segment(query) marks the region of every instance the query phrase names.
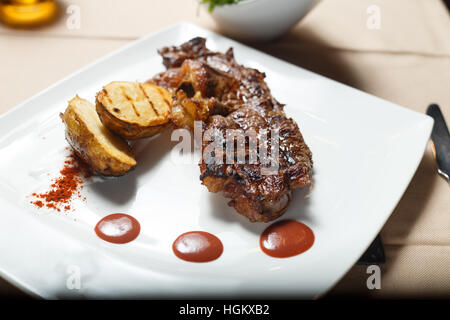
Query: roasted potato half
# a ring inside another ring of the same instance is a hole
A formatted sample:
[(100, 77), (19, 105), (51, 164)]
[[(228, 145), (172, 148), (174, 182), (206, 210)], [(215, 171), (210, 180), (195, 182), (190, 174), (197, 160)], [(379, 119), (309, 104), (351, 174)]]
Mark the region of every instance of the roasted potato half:
[(96, 100), (96, 109), (102, 123), (109, 129), (115, 133), (126, 139), (133, 140), (152, 136), (158, 133), (167, 127), (170, 119), (172, 98), (169, 92), (165, 89), (150, 83), (145, 83), (116, 81), (110, 83), (104, 87), (102, 91), (98, 92)]
[(66, 128), (66, 138), (76, 154), (86, 161), (95, 171), (103, 175), (118, 176), (124, 175), (136, 166), (136, 161), (129, 145), (125, 140), (109, 131), (102, 123), (97, 114), (93, 104), (77, 96), (70, 101), (68, 106), (63, 114), (61, 114), (61, 118)]

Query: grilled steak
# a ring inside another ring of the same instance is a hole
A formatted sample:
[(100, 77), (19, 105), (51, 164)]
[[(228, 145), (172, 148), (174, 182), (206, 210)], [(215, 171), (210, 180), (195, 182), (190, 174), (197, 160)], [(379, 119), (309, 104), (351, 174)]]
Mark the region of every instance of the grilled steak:
[(155, 76), (151, 81), (158, 85), (166, 88), (173, 94), (172, 109), (172, 122), (179, 127), (192, 127), (195, 120), (203, 120), (202, 160), (199, 165), (201, 173), (200, 178), (210, 192), (222, 192), (224, 196), (232, 200), (228, 204), (251, 221), (270, 221), (282, 215), (289, 205), (292, 190), (311, 183), (312, 155), (301, 134), (294, 120), (286, 117), (282, 105), (271, 95), (270, 90), (264, 80), (265, 74), (254, 69), (244, 67), (235, 61), (232, 47), (225, 54), (207, 50), (204, 38), (195, 38), (179, 46), (167, 47), (158, 50), (168, 70)]

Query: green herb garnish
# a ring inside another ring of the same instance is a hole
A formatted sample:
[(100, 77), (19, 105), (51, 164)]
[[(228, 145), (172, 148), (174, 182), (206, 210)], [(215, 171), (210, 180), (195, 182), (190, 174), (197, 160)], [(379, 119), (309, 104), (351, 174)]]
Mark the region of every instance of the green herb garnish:
[(221, 6), (229, 4), (235, 4), (243, 0), (201, 0), (201, 3), (207, 3), (209, 4), (208, 7), (209, 12), (211, 12), (214, 10), (215, 6)]

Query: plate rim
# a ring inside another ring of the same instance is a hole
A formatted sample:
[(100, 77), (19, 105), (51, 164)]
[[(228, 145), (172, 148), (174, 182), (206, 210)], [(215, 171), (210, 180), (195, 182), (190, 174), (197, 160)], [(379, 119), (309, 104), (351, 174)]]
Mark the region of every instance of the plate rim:
[[(186, 22), (181, 22), (170, 25), (132, 41), (117, 49), (97, 59), (66, 76), (22, 102), (0, 115), (0, 124), (13, 114), (18, 112), (28, 104), (34, 100), (57, 87), (70, 79), (109, 58), (129, 49), (138, 44), (158, 35), (173, 31), (186, 32), (183, 28), (187, 28), (194, 33), (197, 29), (203, 32), (242, 46), (251, 53), (253, 52), (264, 56), (269, 59), (276, 60), (293, 68), (299, 68), (317, 77), (323, 78), (353, 90), (386, 102), (393, 106), (400, 107), (402, 111), (415, 113), (421, 116), (424, 122), (424, 128), (422, 140), (416, 144), (421, 147), (414, 160), (414, 170), (410, 170), (408, 177), (404, 181), (397, 192), (396, 200), (390, 206), (389, 212), (385, 217), (382, 224), (377, 227), (378, 231), (374, 236), (379, 233), (391, 215), (401, 199), (417, 170), (426, 150), (430, 134), (434, 123), (433, 119), (425, 114), (412, 110), (370, 94), (319, 74), (313, 72), (263, 52), (255, 49), (207, 29), (202, 28), (194, 24)], [(38, 288), (32, 288), (25, 283), (26, 281), (21, 280), (0, 266), (0, 275), (6, 280), (27, 293), (32, 296), (44, 298), (48, 295), (42, 293)], [(330, 285), (328, 289), (320, 293), (319, 296), (324, 296), (344, 277), (353, 266), (357, 259), (356, 259), (353, 264), (349, 264), (348, 268)], [(5, 204), (3, 197), (0, 197), (0, 203)], [(60, 236), (69, 237), (61, 232)], [(366, 250), (367, 248), (373, 239), (367, 243)], [(45, 225), (42, 221), (38, 223)], [(37, 219), (31, 219), (36, 221)]]

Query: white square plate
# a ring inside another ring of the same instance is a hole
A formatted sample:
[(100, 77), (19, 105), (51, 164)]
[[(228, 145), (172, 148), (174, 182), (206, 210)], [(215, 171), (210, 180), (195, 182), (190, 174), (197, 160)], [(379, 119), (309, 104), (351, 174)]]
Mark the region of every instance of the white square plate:
[[(80, 297), (246, 297), (251, 296), (312, 298), (322, 295), (334, 285), (358, 259), (380, 230), (401, 197), (422, 158), (433, 123), (428, 116), (411, 111), (297, 67), (191, 24), (179, 24), (136, 41), (73, 74), (15, 108), (0, 118), (0, 206), (1, 210), (0, 255), (1, 275), (28, 292), (47, 298)], [(199, 180), (199, 167), (195, 164), (173, 164), (169, 132), (136, 144), (138, 168), (123, 178), (106, 181), (95, 180), (82, 190), (87, 202), (76, 202), (74, 211), (66, 214), (35, 209), (30, 203), (30, 193), (43, 191), (57, 174), (68, 151), (59, 114), (76, 94), (91, 101), (102, 86), (113, 80), (144, 81), (164, 69), (156, 50), (167, 45), (178, 45), (196, 36), (206, 37), (208, 48), (222, 52), (232, 46), (238, 63), (266, 72), (268, 83), (275, 97), (286, 105), (285, 112), (297, 121), (307, 143), (313, 152), (314, 166), (314, 187), (309, 198), (305, 198), (308, 190), (295, 191), (293, 201), (284, 217), (304, 222), (313, 229), (317, 240), (309, 251), (291, 258), (278, 259), (267, 256), (259, 248), (259, 234), (269, 225), (262, 223), (251, 223), (228, 206), (222, 196), (209, 193)], [(192, 230), (204, 230), (217, 235), (225, 245), (223, 255), (213, 262), (201, 264), (185, 262), (175, 257), (171, 249), (172, 242), (179, 234)], [(122, 245), (109, 244), (97, 237), (93, 230), (97, 220), (113, 212), (126, 212), (137, 218), (141, 224), (141, 234), (135, 241)], [(65, 285), (71, 275), (78, 270), (81, 277), (81, 289), (72, 291)]]

